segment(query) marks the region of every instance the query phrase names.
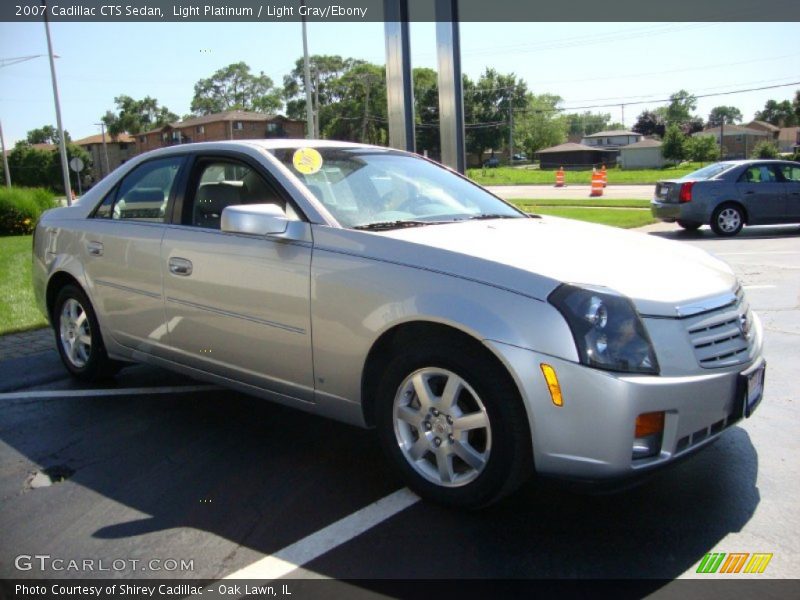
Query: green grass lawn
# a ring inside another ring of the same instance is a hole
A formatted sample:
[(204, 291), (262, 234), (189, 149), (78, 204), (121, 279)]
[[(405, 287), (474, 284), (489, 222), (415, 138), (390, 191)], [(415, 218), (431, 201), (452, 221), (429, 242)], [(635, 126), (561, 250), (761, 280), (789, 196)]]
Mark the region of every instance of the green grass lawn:
[(617, 200), (602, 198), (595, 199), (514, 199), (508, 201), (524, 210), (529, 210), (534, 207), (550, 206), (559, 207), (599, 207), (622, 208), (632, 208), (649, 209), (651, 201), (643, 199), (625, 199)]
[[(492, 169), (467, 169), (467, 176), (482, 185), (502, 185), (555, 184), (555, 170), (526, 169), (507, 167), (499, 167)], [(608, 184), (652, 184), (663, 179), (679, 178), (699, 168), (701, 163), (689, 163), (676, 167), (671, 167), (660, 169), (625, 170), (614, 168), (607, 171)], [(587, 185), (591, 183), (591, 171), (565, 171), (565, 181), (567, 185), (578, 184)]]
[(532, 207), (530, 211), (536, 214), (556, 216), (624, 228), (636, 228), (656, 222), (649, 211), (635, 208), (626, 209), (575, 207)]
[(0, 237), (0, 334), (3, 334), (31, 329), (47, 325), (46, 321), (35, 305), (31, 281), (31, 258), (32, 236), (11, 236), (9, 237)]

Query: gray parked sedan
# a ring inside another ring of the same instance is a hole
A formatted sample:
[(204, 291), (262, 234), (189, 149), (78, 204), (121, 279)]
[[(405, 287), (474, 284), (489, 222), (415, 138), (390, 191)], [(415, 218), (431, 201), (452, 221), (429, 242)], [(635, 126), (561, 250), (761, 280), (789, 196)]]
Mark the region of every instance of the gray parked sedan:
[(684, 229), (695, 230), (708, 223), (716, 234), (722, 236), (734, 236), (746, 225), (759, 225), (793, 223), (800, 222), (800, 163), (776, 160), (719, 161), (678, 179), (657, 182), (654, 198), (651, 203), (652, 214), (663, 221), (676, 222)]
[(140, 155), (109, 175), (72, 207), (49, 210), (37, 225), (34, 240), (34, 285), (40, 306), (52, 323), (63, 364), (76, 377), (87, 380), (111, 375), (127, 361), (145, 362), (359, 426), (376, 427), (386, 454), (416, 493), (455, 506), (481, 507), (512, 491), (532, 473), (597, 481), (644, 474), (704, 446), (756, 409), (763, 391), (762, 329), (729, 265), (691, 246), (618, 229), (525, 214), (460, 175), (413, 154), (365, 145), (301, 140), (262, 140), (181, 145)]

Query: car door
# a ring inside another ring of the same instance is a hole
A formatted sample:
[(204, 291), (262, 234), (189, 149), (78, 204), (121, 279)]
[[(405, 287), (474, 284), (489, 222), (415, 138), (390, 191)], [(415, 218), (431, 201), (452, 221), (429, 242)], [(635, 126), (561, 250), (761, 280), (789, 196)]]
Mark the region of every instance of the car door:
[(796, 222), (800, 221), (800, 165), (786, 163), (780, 166), (780, 170), (784, 180), (784, 184), (786, 192), (786, 209), (785, 213), (787, 222)]
[(740, 176), (736, 185), (741, 200), (747, 212), (750, 224), (760, 224), (779, 223), (785, 219), (786, 191), (780, 175), (775, 165), (768, 163), (756, 163), (747, 167)]
[(182, 155), (146, 161), (133, 168), (104, 199), (87, 222), (81, 250), (88, 285), (94, 305), (105, 334), (110, 335), (120, 344), (141, 351), (158, 354), (166, 347), (160, 261), (160, 244), (166, 228), (167, 216), (177, 188), (176, 183), (186, 160)]
[(264, 169), (250, 158), (234, 154), (198, 155), (192, 167), (178, 221), (167, 229), (161, 247), (161, 269), (164, 281), (166, 323), (173, 360), (190, 367), (306, 401), (313, 401), (313, 388), (310, 303), (311, 228), (307, 225), (305, 239), (289, 239), (224, 232), (219, 229), (224, 207), (239, 204), (277, 203), (292, 219), (301, 220), (299, 214)]

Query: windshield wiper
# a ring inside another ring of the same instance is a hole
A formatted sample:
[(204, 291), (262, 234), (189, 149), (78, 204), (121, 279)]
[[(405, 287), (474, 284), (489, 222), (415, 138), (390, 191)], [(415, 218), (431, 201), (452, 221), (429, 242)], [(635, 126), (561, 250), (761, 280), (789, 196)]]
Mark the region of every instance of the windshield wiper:
[(519, 218), (523, 218), (523, 215), (494, 214), (482, 214), (478, 215), (469, 216), (468, 220), (479, 220), (498, 219)]
[(440, 223), (440, 221), (428, 221), (406, 220), (398, 220), (394, 221), (387, 221), (371, 223), (361, 225), (353, 226), (352, 229), (361, 230), (379, 231), (384, 230), (422, 226)]

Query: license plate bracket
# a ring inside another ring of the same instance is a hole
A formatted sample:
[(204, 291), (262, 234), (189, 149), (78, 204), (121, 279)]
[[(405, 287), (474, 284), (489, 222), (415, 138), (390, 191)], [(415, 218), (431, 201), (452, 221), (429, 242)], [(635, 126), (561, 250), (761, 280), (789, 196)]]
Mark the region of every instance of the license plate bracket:
[(740, 374), (741, 383), (740, 388), (742, 392), (743, 411), (745, 418), (749, 418), (759, 405), (763, 397), (766, 363), (764, 361), (754, 369)]

